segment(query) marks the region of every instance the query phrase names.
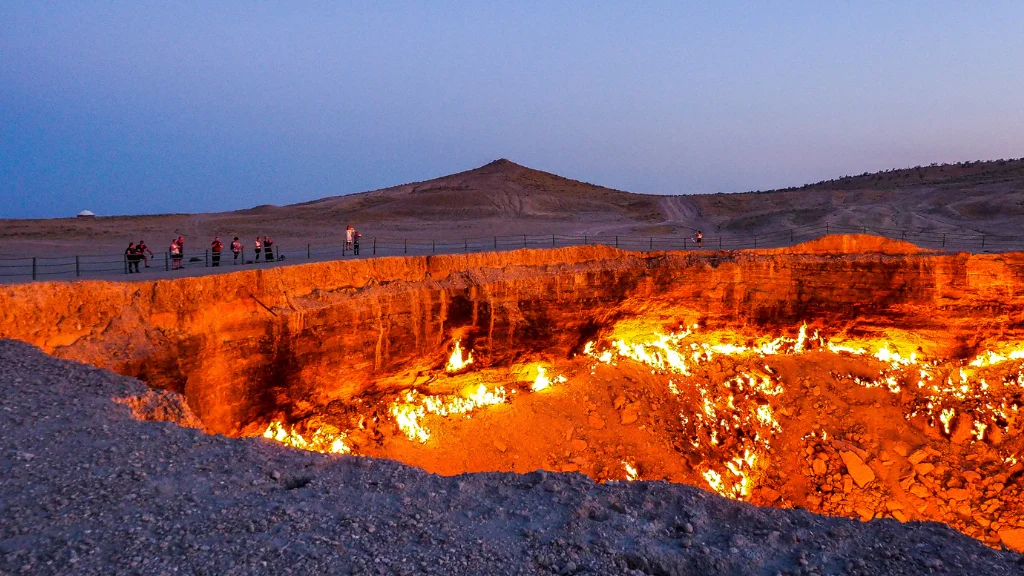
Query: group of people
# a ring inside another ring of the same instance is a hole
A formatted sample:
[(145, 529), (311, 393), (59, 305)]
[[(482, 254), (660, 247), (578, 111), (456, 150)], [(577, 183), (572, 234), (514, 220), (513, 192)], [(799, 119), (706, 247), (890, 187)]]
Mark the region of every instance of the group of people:
[(362, 235), (350, 225), (346, 227), (346, 244), (345, 248), (352, 251), (354, 255), (359, 256), (359, 243)]
[[(257, 236), (254, 241), (254, 258), (248, 262), (244, 259), (242, 243), (238, 236), (234, 237), (228, 248), (233, 253), (233, 264), (259, 263), (262, 257), (264, 262), (274, 262), (278, 260), (283, 260), (283, 256), (279, 257), (274, 248), (274, 241), (267, 234), (262, 237)], [(125, 252), (125, 259), (128, 273), (140, 273), (139, 267), (142, 262), (146, 268), (150, 268), (150, 259), (154, 255), (142, 240), (137, 243), (131, 242)], [(168, 249), (171, 270), (179, 270), (184, 268), (185, 249), (183, 236), (179, 236), (172, 241)], [(361, 234), (351, 226), (347, 226), (345, 236), (345, 248), (351, 251), (353, 255), (359, 256)], [(214, 267), (219, 267), (225, 246), (219, 237), (215, 237), (211, 243), (209, 253), (210, 259), (209, 264)], [(193, 257), (193, 261), (199, 260)]]
[(126, 261), (129, 273), (139, 273), (139, 263), (144, 262), (145, 267), (149, 269), (149, 258), (153, 256), (152, 251), (148, 248), (143, 240), (139, 240), (138, 244), (131, 242), (125, 252)]
[[(145, 242), (141, 240), (137, 243), (131, 242), (125, 251), (125, 260), (128, 273), (140, 273), (140, 263), (143, 263), (145, 268), (150, 268), (150, 259), (154, 253), (146, 246)], [(277, 260), (274, 248), (274, 242), (269, 236), (257, 237), (254, 244), (255, 254), (254, 262), (260, 262), (261, 255), (266, 262), (273, 262)], [(171, 270), (183, 270), (185, 253), (183, 235), (172, 241), (168, 249)], [(210, 266), (219, 267), (224, 245), (219, 237), (215, 237), (210, 246)], [(245, 263), (243, 259), (243, 248), (239, 237), (234, 237), (229, 247), (233, 255), (233, 264)]]
[[(261, 254), (264, 256), (265, 261), (271, 262), (275, 260), (275, 254), (273, 248), (273, 241), (268, 235), (261, 238), (257, 236), (254, 243), (255, 257), (254, 261), (259, 262)], [(224, 246), (219, 237), (216, 237), (211, 244), (211, 266), (220, 267), (221, 256)], [(233, 264), (237, 265), (242, 258), (243, 250), (242, 244), (239, 237), (235, 236), (229, 247), (233, 255)]]
[[(257, 235), (254, 245), (255, 255), (254, 262), (258, 263), (260, 261), (261, 251), (265, 262), (271, 262), (275, 261), (275, 253), (273, 247), (273, 240), (268, 236), (264, 236), (262, 240)], [(238, 252), (235, 255), (236, 261), (238, 258)], [(238, 243), (238, 238), (236, 237), (234, 242)], [(239, 251), (241, 247), (239, 243)]]

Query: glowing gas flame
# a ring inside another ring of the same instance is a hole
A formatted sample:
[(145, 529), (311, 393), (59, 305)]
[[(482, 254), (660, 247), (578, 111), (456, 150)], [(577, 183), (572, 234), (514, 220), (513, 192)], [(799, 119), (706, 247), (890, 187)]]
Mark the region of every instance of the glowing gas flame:
[(1024, 349), (1016, 349), (1002, 354), (991, 351), (985, 351), (968, 364), (973, 367), (980, 367), (993, 366), (1008, 361), (1024, 359)]
[(424, 443), (430, 438), (430, 431), (420, 421), (428, 415), (446, 416), (457, 415), (464, 415), (468, 417), (469, 413), (481, 407), (504, 403), (507, 397), (505, 388), (499, 386), (490, 392), (485, 385), (481, 384), (466, 391), (461, 395), (433, 396), (423, 395), (416, 391), (409, 391), (390, 405), (389, 411), (401, 431), (411, 440)]
[(453, 352), (452, 353), (445, 368), (446, 371), (450, 373), (458, 372), (464, 369), (473, 362), (472, 351), (468, 352), (464, 358), (460, 341), (456, 340)]
[(538, 374), (531, 386), (532, 391), (538, 392), (547, 388), (554, 383), (563, 383), (567, 380), (563, 375), (558, 375), (553, 378), (549, 378), (546, 374), (546, 369), (542, 366), (538, 366), (537, 369)]
[(312, 432), (308, 440), (303, 436), (295, 431), (294, 427), (290, 430), (286, 430), (285, 426), (279, 421), (272, 421), (263, 434), (264, 438), (295, 448), (323, 453), (346, 454), (351, 452), (350, 447), (345, 443), (346, 435), (342, 432), (330, 432), (322, 428), (318, 428)]
[(639, 474), (637, 469), (635, 465), (629, 461), (623, 460), (621, 463), (626, 476), (626, 481), (635, 481), (639, 479)]

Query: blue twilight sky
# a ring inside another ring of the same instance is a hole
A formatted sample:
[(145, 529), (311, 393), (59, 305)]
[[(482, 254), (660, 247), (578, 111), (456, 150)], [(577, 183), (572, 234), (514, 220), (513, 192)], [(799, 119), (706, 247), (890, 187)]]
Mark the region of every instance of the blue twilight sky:
[(472, 168), (499, 157), (578, 179), (642, 193), (692, 193), (775, 188), (865, 171), (937, 162), (1024, 156), (1024, 1), (841, 2), (837, 1), (715, 2), (468, 2), (53, 2), (10, 0), (0, 3), (0, 217), (64, 217), (86, 208), (101, 214), (230, 210), (266, 203), (283, 204), (421, 180)]

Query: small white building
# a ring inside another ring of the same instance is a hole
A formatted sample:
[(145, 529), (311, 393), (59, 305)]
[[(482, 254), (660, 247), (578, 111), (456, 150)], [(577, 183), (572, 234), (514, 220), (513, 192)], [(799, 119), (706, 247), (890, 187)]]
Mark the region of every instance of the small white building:
[(77, 214), (77, 218), (94, 218), (95, 214), (92, 212), (88, 210), (84, 210)]

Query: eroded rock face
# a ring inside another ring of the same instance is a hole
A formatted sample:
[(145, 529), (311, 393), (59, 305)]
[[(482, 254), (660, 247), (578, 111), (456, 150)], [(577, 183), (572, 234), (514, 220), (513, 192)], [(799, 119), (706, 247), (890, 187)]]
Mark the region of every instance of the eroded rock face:
[(859, 250), (864, 240), (842, 238), (791, 251), (655, 253), (643, 254), (593, 247), (319, 263), (195, 278), (131, 283), (94, 282), (42, 283), (4, 287), (0, 292), (0, 337), (22, 339), (60, 357), (80, 360), (143, 379), (152, 386), (181, 392), (209, 431), (236, 435), (270, 411), (298, 410), (348, 399), (375, 387), (383, 390), (443, 364), (452, 339), (463, 339), (482, 366), (510, 364), (524, 354), (566, 357), (579, 352), (584, 343), (615, 323), (632, 318), (666, 326), (694, 323), (718, 327), (788, 328), (803, 323), (861, 336), (906, 331), (925, 336), (933, 352), (948, 357), (966, 357), (992, 339), (1021, 339), (1024, 301), (1018, 294), (1024, 267), (1024, 255), (943, 255), (916, 253), (905, 245), (885, 241), (887, 254), (839, 254), (840, 249)]

